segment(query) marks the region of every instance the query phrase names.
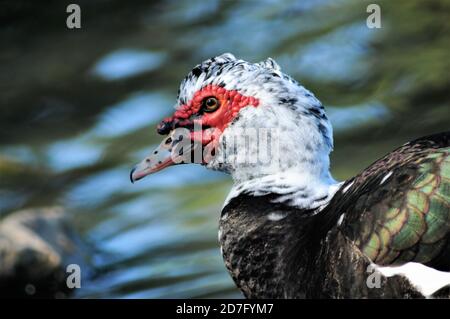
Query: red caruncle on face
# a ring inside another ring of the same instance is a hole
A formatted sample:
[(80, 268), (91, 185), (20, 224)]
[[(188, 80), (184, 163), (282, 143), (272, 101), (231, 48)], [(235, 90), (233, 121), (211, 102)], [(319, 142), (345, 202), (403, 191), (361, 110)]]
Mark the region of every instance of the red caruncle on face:
[[(235, 90), (228, 90), (217, 85), (207, 85), (196, 92), (191, 100), (187, 104), (183, 105), (170, 117), (163, 120), (158, 126), (158, 132), (161, 134), (167, 134), (169, 131), (178, 127), (191, 127), (195, 124), (202, 128), (203, 132), (193, 132), (192, 138), (196, 140), (201, 140), (203, 145), (207, 144), (213, 139), (218, 138), (223, 131), (236, 117), (238, 113), (243, 107), (250, 106), (257, 107), (259, 104), (259, 100), (253, 97), (245, 96), (239, 93)], [(219, 104), (218, 108), (214, 111), (208, 112), (203, 109), (204, 105), (204, 101), (209, 98), (216, 98)]]

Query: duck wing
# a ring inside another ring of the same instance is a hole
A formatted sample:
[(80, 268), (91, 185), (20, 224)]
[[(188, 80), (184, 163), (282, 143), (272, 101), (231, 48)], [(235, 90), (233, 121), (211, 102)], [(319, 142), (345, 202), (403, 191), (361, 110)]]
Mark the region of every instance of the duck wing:
[(402, 146), (374, 163), (354, 178), (345, 182), (331, 202), (329, 208), (335, 201), (336, 209), (340, 214), (338, 224), (341, 231), (357, 245), (361, 251), (377, 265), (400, 265), (410, 262), (416, 262), (443, 271), (450, 271), (450, 131), (414, 140)]

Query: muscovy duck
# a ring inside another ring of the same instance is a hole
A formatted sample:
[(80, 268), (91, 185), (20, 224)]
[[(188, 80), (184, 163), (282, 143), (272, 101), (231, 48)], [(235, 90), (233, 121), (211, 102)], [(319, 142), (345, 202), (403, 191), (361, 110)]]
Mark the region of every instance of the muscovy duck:
[[(420, 138), (405, 144), (372, 164), (358, 175), (344, 182), (335, 182), (329, 171), (329, 155), (333, 147), (332, 128), (321, 102), (309, 91), (283, 72), (272, 58), (258, 63), (250, 63), (226, 53), (198, 64), (181, 82), (174, 115), (158, 124), (157, 132), (167, 136), (153, 153), (132, 169), (130, 176), (132, 182), (171, 165), (189, 162), (198, 162), (211, 169), (227, 172), (233, 177), (234, 185), (224, 205), (220, 218), (219, 239), (225, 264), (237, 286), (248, 298), (401, 298), (448, 297), (450, 280), (450, 132)], [(270, 155), (260, 157), (262, 150)]]

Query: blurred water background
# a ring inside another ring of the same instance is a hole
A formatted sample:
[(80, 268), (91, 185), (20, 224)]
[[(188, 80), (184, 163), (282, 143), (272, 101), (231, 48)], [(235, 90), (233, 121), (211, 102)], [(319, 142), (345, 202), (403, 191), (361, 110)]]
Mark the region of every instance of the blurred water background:
[(335, 178), (342, 180), (350, 177), (393, 148), (419, 136), (450, 129), (450, 58), (450, 1), (376, 1), (382, 8), (382, 29), (369, 29), (366, 25), (366, 6), (373, 1), (345, 0), (146, 1), (78, 0), (82, 13), (81, 30), (69, 30), (65, 26), (67, 1), (2, 1), (0, 13), (0, 219), (19, 209), (57, 205), (69, 212), (71, 222), (85, 243), (92, 248), (89, 259), (97, 274), (76, 291), (75, 296), (88, 298), (241, 297), (224, 268), (217, 241), (217, 228), (220, 209), (231, 184), (230, 177), (193, 165), (183, 165), (165, 170), (133, 185), (128, 181), (130, 168), (144, 157), (161, 139), (155, 132), (155, 124), (173, 111), (179, 81), (198, 63), (207, 58), (226, 52), (233, 52), (237, 57), (256, 62), (269, 56), (274, 58), (285, 71), (315, 93), (325, 105), (335, 129), (335, 150), (332, 155), (332, 171)]

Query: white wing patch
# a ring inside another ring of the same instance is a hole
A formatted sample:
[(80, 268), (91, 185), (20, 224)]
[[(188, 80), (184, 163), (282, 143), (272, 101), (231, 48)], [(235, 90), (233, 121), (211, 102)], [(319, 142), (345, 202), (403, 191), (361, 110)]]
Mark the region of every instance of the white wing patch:
[(403, 265), (394, 267), (385, 267), (375, 266), (378, 271), (388, 278), (396, 275), (400, 275), (406, 277), (416, 289), (420, 291), (425, 296), (430, 296), (437, 291), (442, 288), (450, 285), (450, 272), (443, 272), (419, 263), (410, 262)]

